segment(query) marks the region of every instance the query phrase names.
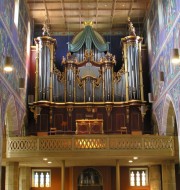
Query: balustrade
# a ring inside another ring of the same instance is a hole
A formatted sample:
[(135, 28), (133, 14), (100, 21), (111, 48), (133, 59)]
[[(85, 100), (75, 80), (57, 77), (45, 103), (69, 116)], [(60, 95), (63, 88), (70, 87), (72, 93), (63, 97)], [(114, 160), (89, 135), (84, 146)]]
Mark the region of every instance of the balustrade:
[(102, 135), (74, 135), (62, 136), (58, 135), (50, 136), (43, 136), (15, 137), (11, 137), (7, 138), (7, 144), (6, 149), (7, 157), (14, 157), (17, 153), (19, 157), (22, 152), (22, 155), (30, 155), (34, 153), (55, 152), (59, 153), (64, 152), (69, 152), (71, 151), (77, 153), (85, 151), (98, 151), (99, 153), (107, 150), (107, 151), (112, 152), (108, 150), (117, 151), (119, 151), (119, 153), (123, 153), (123, 151), (128, 152), (142, 152), (145, 154), (150, 152), (154, 154), (159, 154), (161, 153), (168, 156), (174, 156), (174, 137), (168, 136), (156, 136), (152, 135), (148, 136), (144, 135), (139, 136), (125, 135), (106, 135), (100, 134)]

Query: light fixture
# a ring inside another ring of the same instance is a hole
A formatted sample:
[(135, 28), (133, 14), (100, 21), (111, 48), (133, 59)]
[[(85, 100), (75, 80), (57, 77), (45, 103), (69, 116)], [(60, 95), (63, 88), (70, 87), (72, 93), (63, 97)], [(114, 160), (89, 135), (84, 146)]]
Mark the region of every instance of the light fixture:
[(46, 163), (50, 164), (53, 162), (49, 161)]
[(25, 79), (23, 78), (19, 78), (19, 88), (22, 89), (25, 87)]
[(136, 156), (134, 156), (133, 159), (136, 160), (139, 158)]
[(174, 48), (173, 50), (172, 48), (172, 56), (171, 54), (172, 57), (171, 58), (173, 59), (171, 60), (173, 64), (179, 64), (180, 62), (180, 56), (179, 49), (178, 48)]
[(134, 161), (130, 160), (129, 159), (129, 163), (132, 163)]
[(47, 158), (43, 158), (44, 162), (45, 161), (49, 160)]
[(6, 55), (4, 62), (4, 71), (9, 72), (11, 72), (13, 69), (12, 61), (11, 57), (7, 56)]

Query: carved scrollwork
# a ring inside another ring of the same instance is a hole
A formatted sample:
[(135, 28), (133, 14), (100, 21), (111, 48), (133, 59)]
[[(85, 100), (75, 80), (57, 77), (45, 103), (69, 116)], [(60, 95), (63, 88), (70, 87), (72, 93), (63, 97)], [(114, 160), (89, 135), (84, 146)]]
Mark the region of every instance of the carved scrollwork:
[(63, 55), (62, 60), (62, 64), (72, 63), (76, 63), (74, 64), (78, 63), (77, 57), (74, 57), (69, 51), (66, 56), (66, 59)]
[(34, 115), (35, 122), (37, 123), (37, 120), (39, 114), (40, 116), (41, 108), (40, 107), (30, 106), (30, 110)]
[(81, 89), (83, 86), (83, 81), (81, 77), (79, 76), (79, 72), (80, 72), (77, 68), (76, 70), (76, 80), (78, 84), (78, 85)]
[(71, 117), (72, 116), (73, 106), (70, 105), (68, 106), (67, 107), (68, 116)]
[(112, 109), (112, 105), (107, 105), (105, 106), (108, 117), (110, 116)]
[(62, 72), (56, 68), (56, 67), (54, 64), (53, 73), (57, 75), (57, 78), (59, 82), (61, 82), (65, 80), (65, 76), (64, 72)]
[(128, 17), (128, 21), (129, 31), (129, 35), (136, 36), (135, 29), (135, 28), (130, 20), (130, 17)]
[(96, 79), (94, 83), (95, 85), (95, 87), (99, 87), (100, 84), (102, 80), (102, 71), (103, 70), (99, 69), (99, 77), (97, 78)]
[(85, 50), (84, 60), (88, 61), (92, 61), (93, 59), (93, 55), (94, 57), (93, 52), (92, 50)]
[(111, 61), (112, 64), (116, 64), (116, 60), (115, 55), (113, 55), (108, 52), (107, 52), (105, 56), (106, 57), (101, 57), (100, 62), (101, 63), (110, 63)]
[(121, 69), (117, 72), (114, 72), (114, 82), (119, 82), (121, 79), (122, 75), (126, 74), (125, 73), (125, 68), (124, 64), (123, 64)]

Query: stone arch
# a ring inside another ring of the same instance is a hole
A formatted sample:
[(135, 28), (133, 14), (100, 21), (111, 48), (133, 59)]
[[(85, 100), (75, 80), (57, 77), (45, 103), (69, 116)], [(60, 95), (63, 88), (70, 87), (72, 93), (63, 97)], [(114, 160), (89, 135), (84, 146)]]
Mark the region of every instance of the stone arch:
[(168, 135), (172, 136), (173, 135), (177, 135), (177, 119), (175, 111), (173, 102), (171, 96), (167, 95), (165, 101), (163, 109), (162, 120), (162, 127), (163, 133), (164, 135)]
[(19, 135), (18, 121), (18, 117), (16, 108), (15, 101), (13, 96), (11, 96), (8, 101), (6, 108), (5, 115), (5, 126), (6, 136), (15, 136)]

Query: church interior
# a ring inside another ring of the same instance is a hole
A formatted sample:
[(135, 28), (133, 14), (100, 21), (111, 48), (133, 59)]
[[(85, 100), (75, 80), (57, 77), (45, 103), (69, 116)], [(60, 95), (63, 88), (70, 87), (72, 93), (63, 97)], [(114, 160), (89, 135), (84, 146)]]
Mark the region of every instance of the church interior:
[(175, 190), (180, 188), (180, 153), (179, 149), (180, 109), (180, 0), (24, 0), (1, 0), (0, 5), (0, 141), (0, 158), (1, 162), (0, 173), (0, 189), (5, 190), (102, 190)]

